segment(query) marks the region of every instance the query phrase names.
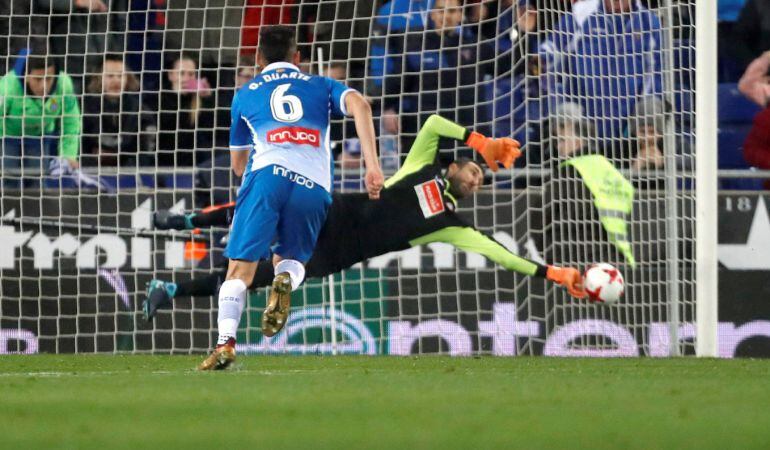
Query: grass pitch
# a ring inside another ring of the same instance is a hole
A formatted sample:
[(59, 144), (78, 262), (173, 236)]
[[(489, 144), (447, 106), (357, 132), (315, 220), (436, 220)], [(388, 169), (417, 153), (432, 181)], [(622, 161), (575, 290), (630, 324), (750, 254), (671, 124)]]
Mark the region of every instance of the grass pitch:
[(203, 356), (39, 356), (0, 356), (0, 448), (166, 448), (170, 449), (297, 448), (442, 448), (640, 448), (767, 448), (770, 444), (770, 360), (488, 358), (304, 357), (241, 357), (233, 371), (201, 373), (192, 370)]

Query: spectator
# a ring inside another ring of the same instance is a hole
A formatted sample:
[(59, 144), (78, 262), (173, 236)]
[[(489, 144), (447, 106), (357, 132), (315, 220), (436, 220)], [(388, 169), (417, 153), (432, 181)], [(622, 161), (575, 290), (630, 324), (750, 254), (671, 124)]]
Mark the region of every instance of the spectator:
[(83, 126), (84, 130), (82, 160), (84, 165), (123, 166), (136, 164), (141, 152), (149, 156), (154, 154), (155, 149), (154, 134), (154, 124), (146, 109), (142, 104), (139, 94), (139, 82), (133, 74), (127, 72), (122, 55), (107, 54), (99, 74), (92, 77), (87, 87), (83, 102), (84, 114)]
[(158, 113), (158, 147), (157, 164), (164, 166), (188, 167), (200, 164), (211, 159), (214, 140), (214, 118), (212, 90), (207, 79), (198, 77), (197, 61), (190, 56), (182, 55), (172, 60), (166, 73), (166, 82), (160, 98)]
[(466, 126), (479, 128), (487, 121), (484, 91), (481, 81), (485, 75), (493, 76), (494, 60), (494, 48), (478, 41), (477, 36), (461, 26), (463, 16), (459, 0), (436, 0), (429, 14), (428, 27), (425, 31), (409, 33), (404, 37), (405, 45), (396, 47), (406, 48), (405, 55), (386, 76), (383, 120), (387, 122), (384, 127), (387, 132), (395, 134), (397, 122), (391, 118), (397, 116), (401, 119), (402, 131), (407, 137), (401, 148), (409, 148), (411, 143), (409, 137), (414, 135), (418, 128), (418, 123), (426, 119), (428, 115), (436, 113)]
[(660, 93), (662, 89), (660, 44), (663, 40), (660, 30), (660, 22), (657, 16), (633, 0), (584, 0), (574, 4), (572, 12), (567, 14), (559, 21), (549, 39), (541, 45), (541, 53), (544, 59), (550, 106), (567, 101), (581, 103), (587, 118), (595, 122), (597, 135), (601, 138), (621, 137), (625, 130), (628, 116), (634, 109), (634, 104), (641, 96)]
[(98, 57), (107, 51), (124, 52), (124, 39), (126, 27), (125, 12), (127, 8), (127, 0), (33, 0), (33, 20), (43, 18), (47, 22), (43, 26), (49, 37), (49, 46), (52, 55), (59, 56), (64, 62), (64, 69), (73, 79), (78, 93), (82, 92), (83, 80), (87, 68), (97, 64)]
[(665, 120), (666, 108), (664, 102), (655, 96), (647, 96), (636, 102), (634, 112), (629, 127), (629, 132), (635, 147), (631, 149), (634, 156), (630, 168), (637, 170), (647, 170), (663, 168), (664, 163), (663, 150), (663, 135), (665, 131)]
[(739, 61), (741, 68), (746, 66), (755, 58), (762, 54), (766, 49), (770, 48), (770, 3), (766, 0), (747, 0), (740, 12), (737, 22), (733, 28), (734, 48), (732, 51), (734, 55)]
[[(753, 166), (762, 169), (770, 169), (770, 51), (767, 51), (750, 64), (739, 83), (739, 90), (749, 99), (764, 108), (754, 118), (753, 125), (746, 138), (744, 145), (744, 159)], [(765, 187), (770, 189), (770, 181), (765, 183)]]
[(81, 127), (81, 115), (72, 80), (68, 75), (60, 71), (55, 58), (47, 55), (43, 46), (32, 49), (26, 60), (24, 76), (19, 77), (15, 71), (11, 71), (0, 79), (0, 135), (2, 139), (2, 175), (7, 187), (17, 187), (21, 185), (20, 180), (15, 175), (5, 172), (23, 169), (23, 176), (37, 177), (46, 171), (53, 159), (58, 155), (66, 165), (77, 168)]

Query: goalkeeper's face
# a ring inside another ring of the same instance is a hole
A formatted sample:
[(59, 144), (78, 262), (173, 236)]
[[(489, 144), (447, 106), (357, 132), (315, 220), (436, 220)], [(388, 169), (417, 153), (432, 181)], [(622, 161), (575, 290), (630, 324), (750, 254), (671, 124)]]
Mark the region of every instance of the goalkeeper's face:
[(479, 190), (483, 184), (484, 178), (484, 173), (480, 166), (474, 162), (469, 161), (461, 164), (453, 162), (448, 168), (446, 177), (450, 184), (449, 190), (452, 195), (459, 199), (470, 196)]

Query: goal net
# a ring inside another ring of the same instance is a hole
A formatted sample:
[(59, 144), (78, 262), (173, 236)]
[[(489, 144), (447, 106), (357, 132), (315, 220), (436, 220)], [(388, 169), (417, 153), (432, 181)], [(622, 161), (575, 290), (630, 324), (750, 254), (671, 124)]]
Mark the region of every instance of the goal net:
[[(182, 284), (221, 268), (224, 228), (171, 232), (152, 230), (152, 211), (163, 209), (185, 212), (232, 200), (236, 182), (228, 168), (229, 106), (235, 89), (253, 77), (253, 54), (259, 27), (271, 23), (296, 24), (303, 71), (337, 78), (362, 92), (372, 103), (382, 166), (387, 176), (396, 172), (426, 117), (435, 113), (490, 136), (516, 138), (524, 151), (512, 170), (488, 171), (482, 191), (461, 202), (457, 213), (515, 253), (537, 262), (586, 269), (591, 263), (610, 262), (625, 276), (625, 295), (618, 304), (602, 305), (571, 299), (562, 289), (542, 279), (511, 273), (480, 256), (438, 242), (376, 257), (327, 278), (308, 280), (294, 298), (287, 330), (270, 339), (259, 333), (266, 290), (252, 292), (238, 333), (241, 353), (315, 353), (603, 356), (661, 356), (693, 353), (695, 328), (694, 184), (695, 0), (471, 1), (292, 1), (182, 0), (126, 2), (91, 2), (91, 8), (46, 9), (9, 2), (0, 12), (3, 122), (0, 278), (0, 352), (204, 352), (216, 339), (216, 298), (180, 296), (150, 324), (140, 314), (146, 284), (154, 278)], [(331, 130), (336, 191), (357, 192), (363, 188), (360, 148), (351, 119), (333, 121)], [(441, 163), (474, 155), (460, 142), (441, 142)], [(590, 155), (602, 155), (626, 179), (621, 187), (598, 169)], [(33, 91), (52, 81), (44, 98)]]

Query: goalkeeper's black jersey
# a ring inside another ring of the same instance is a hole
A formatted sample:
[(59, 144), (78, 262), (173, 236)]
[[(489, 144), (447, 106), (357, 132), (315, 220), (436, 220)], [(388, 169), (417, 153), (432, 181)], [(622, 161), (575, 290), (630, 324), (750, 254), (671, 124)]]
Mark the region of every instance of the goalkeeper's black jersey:
[(455, 213), (456, 203), (447, 191), (447, 183), (443, 178), (439, 164), (430, 164), (400, 180), (395, 184), (383, 190), (379, 200), (369, 200), (368, 194), (335, 194), (326, 222), (320, 233), (314, 253), (308, 265), (308, 273), (311, 277), (316, 265), (324, 270), (335, 272), (371, 257), (412, 247), (411, 241), (449, 227), (471, 227)]

